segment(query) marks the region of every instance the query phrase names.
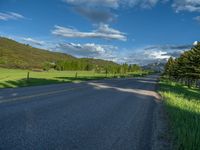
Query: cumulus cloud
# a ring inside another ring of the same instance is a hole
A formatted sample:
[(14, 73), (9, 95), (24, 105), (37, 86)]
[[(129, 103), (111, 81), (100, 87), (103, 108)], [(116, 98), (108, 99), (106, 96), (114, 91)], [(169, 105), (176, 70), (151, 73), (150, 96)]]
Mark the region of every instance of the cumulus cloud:
[(144, 47), (144, 51), (146, 51), (146, 52), (154, 54), (155, 51), (156, 53), (158, 55), (153, 57), (160, 59), (167, 59), (167, 57), (175, 57), (175, 58), (180, 56), (180, 54), (187, 50), (188, 50), (192, 48), (192, 44), (187, 44), (183, 45), (163, 45), (159, 46), (161, 45), (155, 46), (149, 46), (145, 48)]
[(71, 43), (59, 43), (58, 45), (57, 43), (56, 50), (59, 51), (64, 52), (72, 55), (78, 57), (83, 57), (96, 58), (101, 59), (110, 60), (114, 61), (115, 57), (114, 54), (117, 49), (117, 47), (110, 45), (103, 45), (92, 43), (81, 44)]
[(145, 51), (144, 54), (145, 55), (152, 59), (168, 59), (172, 56), (168, 55), (169, 54), (165, 51), (163, 51), (159, 50), (161, 51)]
[(131, 64), (135, 64), (146, 65), (151, 63), (160, 62), (167, 62), (165, 61), (171, 57), (171, 55), (167, 53), (169, 52), (159, 50), (145, 51), (143, 50), (139, 52), (134, 52), (128, 55), (130, 56), (126, 57), (125, 57), (124, 61)]
[(125, 56), (122, 60), (125, 62), (133, 64), (147, 65), (148, 64), (158, 62), (165, 62), (171, 57), (172, 57), (176, 58), (180, 56), (183, 52), (192, 48), (192, 44), (190, 45), (161, 45), (149, 46), (142, 48), (141, 48), (135, 52), (131, 52)]
[[(59, 51), (73, 55), (77, 57), (85, 57), (109, 60), (119, 63), (124, 63), (135, 64), (146, 65), (152, 63), (158, 62), (162, 62), (165, 63), (170, 57), (174, 57), (174, 58), (178, 57), (186, 50), (188, 50), (189, 46), (185, 45), (177, 45), (157, 46), (148, 46), (135, 50), (127, 52), (129, 53), (121, 51), (120, 48), (116, 47), (112, 45), (103, 45), (92, 43), (81, 44), (73, 43), (61, 43), (57, 45), (55, 49)], [(190, 45), (191, 49), (192, 45)]]
[(174, 2), (172, 6), (175, 8), (176, 12), (184, 11), (195, 12), (200, 12), (200, 0), (174, 0)]
[(99, 38), (111, 40), (117, 40), (126, 41), (127, 39), (126, 34), (115, 29), (109, 27), (109, 25), (105, 24), (100, 24), (96, 30), (89, 32), (82, 32), (72, 28), (68, 28), (59, 26), (56, 25), (54, 31), (53, 29), (52, 34), (68, 38)]
[(28, 37), (30, 38), (23, 38), (23, 41), (27, 42), (27, 43), (39, 46), (42, 46), (46, 43), (43, 41), (35, 40), (35, 39)]
[(0, 12), (0, 20), (6, 21), (11, 20), (16, 20), (23, 19), (26, 18), (22, 15), (18, 13), (12, 12), (5, 12), (7, 13)]

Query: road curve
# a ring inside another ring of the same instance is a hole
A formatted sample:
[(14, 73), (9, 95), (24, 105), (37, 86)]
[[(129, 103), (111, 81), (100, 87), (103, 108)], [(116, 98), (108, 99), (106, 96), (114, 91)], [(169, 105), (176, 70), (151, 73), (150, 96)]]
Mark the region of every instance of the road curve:
[(78, 83), (73, 83), (54, 85), (8, 89), (0, 89), (0, 150), (150, 150), (153, 128), (153, 123), (154, 111), (157, 105), (158, 96), (155, 92), (156, 84), (158, 76), (154, 75), (143, 78), (103, 80)]

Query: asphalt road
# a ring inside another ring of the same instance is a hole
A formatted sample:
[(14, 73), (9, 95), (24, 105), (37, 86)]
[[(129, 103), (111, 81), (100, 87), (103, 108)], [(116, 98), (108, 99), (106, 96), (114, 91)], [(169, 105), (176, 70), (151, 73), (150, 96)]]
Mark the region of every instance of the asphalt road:
[(92, 81), (80, 83), (73, 83), (54, 85), (8, 89), (0, 89), (0, 150), (150, 150), (153, 129), (154, 111), (157, 105), (158, 96), (155, 92), (157, 77), (153, 75), (145, 78), (129, 79), (119, 79)]

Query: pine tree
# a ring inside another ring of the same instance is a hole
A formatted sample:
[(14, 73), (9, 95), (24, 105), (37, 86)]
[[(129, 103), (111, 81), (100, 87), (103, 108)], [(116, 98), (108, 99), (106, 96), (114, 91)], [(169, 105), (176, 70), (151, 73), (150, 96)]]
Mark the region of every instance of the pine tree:
[(177, 81), (184, 83), (189, 86), (196, 84), (199, 79), (200, 81), (200, 43), (199, 43), (190, 50), (185, 52), (178, 58), (174, 60), (172, 57), (170, 58), (165, 66), (165, 75), (167, 75), (170, 79), (174, 79)]
[(166, 65), (165, 66), (165, 74), (170, 77), (172, 77), (172, 71), (174, 63), (174, 59), (171, 57), (170, 57)]

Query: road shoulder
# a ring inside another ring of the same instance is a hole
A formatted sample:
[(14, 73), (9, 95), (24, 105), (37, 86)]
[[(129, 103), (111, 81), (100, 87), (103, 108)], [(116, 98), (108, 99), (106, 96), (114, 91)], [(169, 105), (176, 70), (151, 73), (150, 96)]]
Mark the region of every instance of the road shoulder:
[(153, 127), (152, 144), (152, 150), (172, 150), (172, 143), (170, 134), (169, 121), (167, 113), (166, 113), (164, 105), (162, 101), (158, 102), (157, 101), (157, 105), (154, 111), (154, 118), (153, 123), (154, 121)]

